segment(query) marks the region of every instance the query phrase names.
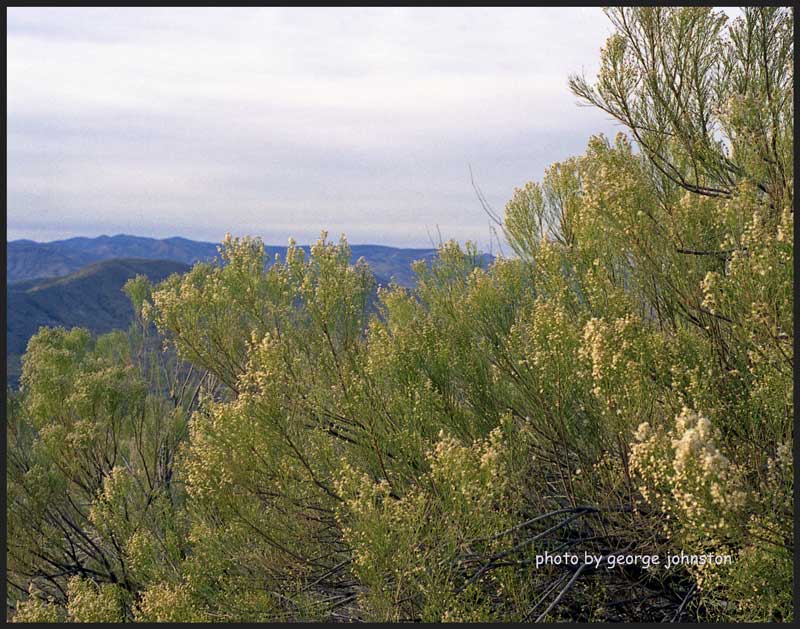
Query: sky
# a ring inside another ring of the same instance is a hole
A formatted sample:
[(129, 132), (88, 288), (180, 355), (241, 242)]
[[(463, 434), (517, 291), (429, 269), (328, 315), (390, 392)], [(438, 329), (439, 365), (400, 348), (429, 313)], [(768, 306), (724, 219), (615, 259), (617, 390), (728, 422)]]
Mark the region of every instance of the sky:
[(599, 8), (317, 8), (99, 9), (9, 8), (7, 14), (7, 238), (45, 241), (80, 235), (125, 234), (220, 241), (226, 232), (261, 236), (267, 244), (285, 244), (290, 236), (302, 243), (313, 242), (325, 228), (333, 238), (344, 232), (350, 242), (423, 247), (441, 239), (472, 240), (489, 250), (490, 224), (470, 184), (470, 170), (492, 207), (500, 213), (516, 187), (540, 178), (548, 164), (583, 152), (590, 135), (601, 132), (612, 136), (622, 128), (597, 109), (579, 105), (566, 84), (571, 73), (597, 74), (600, 50), (612, 25)]

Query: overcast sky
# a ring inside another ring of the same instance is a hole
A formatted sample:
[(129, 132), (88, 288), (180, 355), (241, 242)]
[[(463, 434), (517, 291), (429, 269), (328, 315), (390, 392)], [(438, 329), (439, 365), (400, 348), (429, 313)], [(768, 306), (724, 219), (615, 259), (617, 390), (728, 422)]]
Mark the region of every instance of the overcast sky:
[(8, 191), (8, 239), (51, 240), (71, 236), (125, 233), (158, 237), (181, 236), (218, 242), (225, 233), (261, 235), (268, 244), (284, 244), (290, 235), (300, 242), (314, 241), (324, 227), (333, 237), (345, 232), (350, 242), (429, 247), (429, 233), (488, 246), (489, 224), (470, 185), (469, 166), (491, 204), (500, 212), (516, 186), (540, 177), (548, 164), (581, 152), (592, 133), (614, 134), (620, 128), (596, 109), (578, 106), (566, 83), (573, 72), (597, 73), (599, 49), (611, 31), (603, 11), (594, 8), (190, 9), (84, 9), (10, 8), (7, 13)]

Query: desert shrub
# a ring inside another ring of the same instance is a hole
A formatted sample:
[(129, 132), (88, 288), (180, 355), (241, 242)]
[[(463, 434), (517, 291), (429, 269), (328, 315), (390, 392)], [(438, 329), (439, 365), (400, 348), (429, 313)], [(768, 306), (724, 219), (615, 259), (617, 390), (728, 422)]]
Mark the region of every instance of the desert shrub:
[[(9, 604), (17, 620), (265, 621), (298, 620), (469, 621), (792, 620), (793, 244), (791, 10), (750, 7), (726, 29), (722, 14), (707, 8), (610, 8), (615, 31), (603, 51), (597, 84), (573, 78), (573, 91), (622, 121), (631, 136), (590, 138), (585, 153), (549, 167), (542, 179), (514, 190), (501, 226), (516, 255), (484, 264), (474, 244), (443, 243), (435, 260), (415, 264), (416, 286), (379, 288), (363, 260), (351, 265), (348, 241), (329, 242), (325, 233), (307, 254), (291, 243), (285, 258), (267, 261), (260, 239), (225, 237), (217, 259), (152, 287), (141, 277), (126, 286), (138, 314), (131, 331), (93, 339), (86, 331), (41, 330), (23, 358), (22, 391), (8, 402)], [(731, 555), (733, 562), (661, 568), (609, 563), (624, 554), (663, 555), (680, 552)], [(602, 555), (610, 565), (540, 563), (544, 554)]]
[[(358, 600), (366, 619), (380, 621), (420, 620), (425, 621), (461, 620), (484, 621), (497, 617), (483, 588), (484, 580), (469, 580), (461, 571), (467, 561), (460, 557), (472, 551), (470, 546), (506, 528), (510, 522), (501, 429), (495, 429), (487, 438), (466, 446), (444, 433), (425, 457), (430, 469), (400, 497), (394, 497), (386, 481), (375, 482), (365, 474), (360, 475), (351, 467), (344, 467), (337, 487), (344, 500), (338, 512), (345, 542), (352, 547), (354, 571), (364, 589)], [(502, 588), (501, 581), (491, 574), (495, 591)]]

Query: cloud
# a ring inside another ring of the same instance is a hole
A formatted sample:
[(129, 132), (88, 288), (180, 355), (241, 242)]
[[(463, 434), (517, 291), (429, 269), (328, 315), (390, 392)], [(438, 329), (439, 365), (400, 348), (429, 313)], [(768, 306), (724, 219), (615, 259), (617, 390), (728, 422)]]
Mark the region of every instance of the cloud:
[(291, 235), (303, 242), (315, 238), (320, 228), (347, 233), (351, 241), (423, 246), (438, 224), (444, 236), (488, 242), (488, 225), (469, 184), (470, 164), (490, 201), (500, 209), (515, 187), (540, 176), (547, 164), (581, 151), (592, 132), (614, 133), (616, 128), (600, 111), (578, 107), (566, 84), (570, 72), (596, 72), (599, 50), (611, 28), (599, 9), (518, 8), (514, 9), (415, 8), (371, 9), (61, 9), (17, 8), (8, 10), (8, 217), (10, 238), (64, 231), (63, 235), (127, 232), (218, 239), (226, 232), (260, 234), (269, 242), (284, 242)]

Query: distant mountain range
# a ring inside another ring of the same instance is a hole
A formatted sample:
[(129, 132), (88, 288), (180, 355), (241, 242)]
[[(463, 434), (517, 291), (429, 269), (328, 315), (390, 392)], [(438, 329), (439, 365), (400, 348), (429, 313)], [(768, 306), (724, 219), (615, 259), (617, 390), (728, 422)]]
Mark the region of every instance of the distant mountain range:
[(133, 258), (155, 260), (167, 260), (190, 264), (213, 257), (217, 254), (216, 245), (212, 243), (194, 241), (182, 238), (156, 239), (125, 235), (91, 237), (80, 237), (43, 243), (27, 240), (8, 241), (7, 248), (8, 265), (6, 273), (8, 283), (31, 279), (66, 276), (92, 263), (118, 258)]
[[(195, 241), (178, 237), (158, 239), (125, 235), (91, 237), (81, 237), (43, 243), (27, 240), (10, 241), (7, 245), (8, 264), (6, 272), (8, 284), (25, 280), (65, 276), (78, 270), (91, 263), (118, 258), (134, 258), (156, 260), (169, 260), (191, 265), (198, 261), (209, 260), (217, 256), (217, 243)], [(371, 268), (379, 283), (386, 284), (393, 278), (399, 285), (410, 286), (415, 281), (410, 264), (415, 260), (422, 259), (429, 260), (435, 257), (436, 250), (432, 248), (424, 249), (398, 248), (367, 244), (363, 245), (351, 245), (353, 261), (363, 256)], [(272, 261), (276, 254), (285, 255), (287, 246), (265, 246), (267, 258)]]
[[(157, 239), (125, 235), (90, 238), (82, 237), (44, 243), (27, 240), (15, 240), (7, 243), (7, 360), (9, 384), (16, 387), (20, 368), (20, 359), (30, 338), (42, 326), (84, 327), (96, 334), (127, 328), (134, 316), (129, 299), (121, 290), (127, 280), (139, 274), (146, 275), (152, 282), (159, 282), (173, 273), (185, 273), (195, 262), (214, 259), (218, 255), (217, 244), (180, 238)], [(430, 260), (436, 257), (436, 249), (407, 249), (373, 245), (351, 245), (353, 262), (362, 256), (367, 262), (381, 285), (387, 285), (391, 279), (401, 286), (412, 286), (416, 280), (410, 265), (415, 260)], [(265, 246), (268, 261), (273, 261), (276, 253), (285, 256), (287, 247)], [(493, 257), (485, 253), (483, 263), (488, 263)]]

